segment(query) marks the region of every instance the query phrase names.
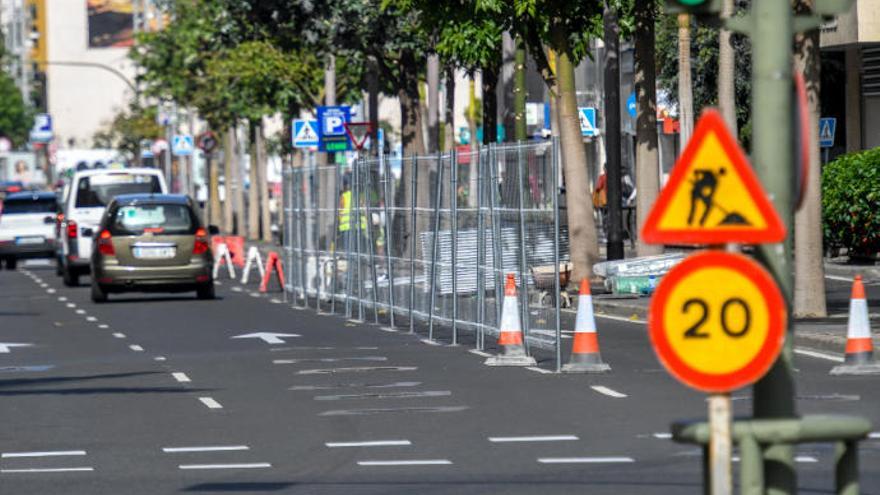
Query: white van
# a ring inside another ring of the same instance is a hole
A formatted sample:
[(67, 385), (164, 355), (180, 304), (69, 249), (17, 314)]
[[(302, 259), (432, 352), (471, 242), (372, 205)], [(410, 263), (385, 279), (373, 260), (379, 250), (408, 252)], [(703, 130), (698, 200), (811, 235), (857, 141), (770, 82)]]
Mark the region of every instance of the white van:
[(68, 287), (78, 285), (80, 275), (88, 273), (94, 232), (108, 203), (117, 195), (126, 194), (146, 193), (167, 194), (168, 190), (162, 173), (159, 169), (139, 168), (113, 169), (86, 170), (77, 172), (65, 188), (63, 196), (63, 218), (58, 241), (60, 245), (59, 271)]

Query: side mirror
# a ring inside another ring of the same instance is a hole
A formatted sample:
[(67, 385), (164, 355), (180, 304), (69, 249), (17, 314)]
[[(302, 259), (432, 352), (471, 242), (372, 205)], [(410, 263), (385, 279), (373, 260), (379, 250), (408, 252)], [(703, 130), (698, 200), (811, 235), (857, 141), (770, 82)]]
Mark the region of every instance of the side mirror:
[(45, 216), (43, 222), (45, 224), (54, 224), (55, 222), (55, 217), (53, 216)]
[(92, 228), (82, 228), (81, 231), (81, 235), (84, 237), (92, 237), (94, 233)]
[(219, 235), (220, 233), (220, 228), (215, 225), (209, 225), (208, 227), (208, 231), (210, 235)]

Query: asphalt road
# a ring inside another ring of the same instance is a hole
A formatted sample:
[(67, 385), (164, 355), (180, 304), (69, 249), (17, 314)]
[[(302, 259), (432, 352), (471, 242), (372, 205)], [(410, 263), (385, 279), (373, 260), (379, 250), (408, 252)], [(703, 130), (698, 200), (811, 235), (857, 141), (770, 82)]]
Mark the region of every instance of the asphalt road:
[[(4, 494), (56, 494), (279, 493), (306, 494), (536, 494), (675, 494), (700, 492), (699, 450), (667, 439), (671, 420), (705, 415), (705, 398), (669, 378), (653, 355), (643, 324), (607, 319), (598, 320), (603, 356), (614, 370), (606, 375), (560, 375), (532, 370), (485, 367), (469, 346), (426, 345), (418, 337), (288, 307), (277, 294), (257, 295), (254, 287), (223, 281), (216, 301), (197, 301), (190, 294), (112, 296), (110, 304), (92, 305), (86, 288), (64, 288), (50, 266), (25, 266), (14, 272), (0, 271), (0, 345), (0, 377), (0, 483)], [(822, 351), (827, 358), (797, 355), (798, 409), (804, 413), (842, 413), (868, 416), (880, 431), (880, 377), (830, 377), (833, 351)], [(801, 493), (833, 493), (833, 448), (829, 445), (804, 445), (797, 449)], [(862, 492), (880, 494), (880, 434), (861, 447)], [(735, 412), (746, 415), (752, 407), (749, 390), (734, 393)], [(246, 337), (259, 332), (291, 334), (287, 336)], [(548, 355), (540, 366), (551, 368)]]

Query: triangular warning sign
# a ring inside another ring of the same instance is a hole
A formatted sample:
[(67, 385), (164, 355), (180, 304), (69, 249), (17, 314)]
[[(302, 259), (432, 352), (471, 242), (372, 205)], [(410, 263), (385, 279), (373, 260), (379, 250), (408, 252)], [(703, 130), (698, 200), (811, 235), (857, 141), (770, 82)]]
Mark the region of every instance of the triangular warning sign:
[(786, 236), (785, 228), (753, 171), (743, 151), (727, 129), (720, 114), (714, 110), (707, 110), (699, 120), (693, 135), (673, 169), (669, 179), (650, 212), (642, 229), (642, 237), (645, 242), (657, 244), (708, 244), (741, 243), (749, 244), (781, 242)]
[(821, 130), (820, 131), (820, 140), (830, 140), (834, 138), (834, 136), (831, 130), (831, 125), (830, 121), (825, 120), (827, 121), (823, 121)]
[(304, 121), (300, 129), (295, 138), (295, 142), (318, 142), (319, 138), (312, 125), (310, 121)]
[(372, 122), (348, 122), (343, 124), (353, 144), (357, 150), (363, 149), (367, 139), (371, 133), (373, 126)]

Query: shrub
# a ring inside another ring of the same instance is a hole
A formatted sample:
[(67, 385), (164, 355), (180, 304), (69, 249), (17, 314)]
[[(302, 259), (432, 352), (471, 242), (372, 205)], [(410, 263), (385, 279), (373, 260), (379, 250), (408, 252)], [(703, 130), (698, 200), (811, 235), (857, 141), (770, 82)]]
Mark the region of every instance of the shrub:
[(823, 231), (826, 249), (847, 248), (850, 255), (863, 256), (880, 252), (880, 147), (870, 150), (843, 155), (824, 167), (822, 177)]

